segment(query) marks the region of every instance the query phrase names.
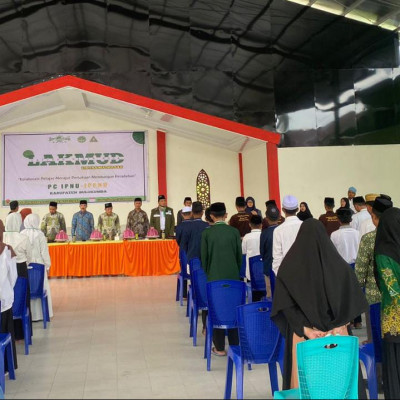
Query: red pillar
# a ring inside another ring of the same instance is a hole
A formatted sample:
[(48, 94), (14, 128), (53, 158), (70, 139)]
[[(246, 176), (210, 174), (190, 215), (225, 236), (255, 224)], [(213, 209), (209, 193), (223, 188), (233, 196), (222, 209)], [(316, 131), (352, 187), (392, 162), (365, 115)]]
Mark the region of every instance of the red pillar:
[(244, 187), (243, 170), (242, 153), (238, 153), (239, 169), (240, 188), (240, 193), (244, 198)]
[(278, 149), (277, 145), (273, 143), (267, 142), (266, 146), (267, 154), (268, 177), (269, 195), (269, 199), (275, 199), (276, 203), (279, 208), (281, 207), (280, 202), (279, 176), (278, 157)]
[(158, 179), (158, 194), (163, 194), (167, 199), (167, 191), (166, 168), (166, 133), (163, 131), (157, 130), (157, 157)]

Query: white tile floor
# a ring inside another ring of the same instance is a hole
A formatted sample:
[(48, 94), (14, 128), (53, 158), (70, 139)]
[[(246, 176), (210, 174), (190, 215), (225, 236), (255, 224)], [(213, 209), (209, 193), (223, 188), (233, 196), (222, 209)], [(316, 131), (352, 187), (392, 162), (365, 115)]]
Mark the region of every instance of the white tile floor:
[[(189, 333), (189, 325), (185, 313), (186, 309), (175, 302), (176, 276), (163, 276), (159, 277), (108, 277), (64, 279), (54, 279), (50, 281), (55, 316), (45, 331), (41, 322), (34, 323), (33, 344), (27, 357), (23, 353), (23, 342), (17, 343), (18, 365), (15, 381), (6, 380), (6, 399), (47, 398), (108, 399), (143, 398), (223, 398), (225, 381), (226, 357), (212, 357), (212, 371), (206, 372), (206, 362), (203, 358), (204, 340), (199, 325), (198, 346), (193, 348)], [(244, 389), (246, 398), (271, 398), (267, 365), (255, 365), (252, 371), (245, 371)], [(235, 398), (234, 384), (231, 397)]]

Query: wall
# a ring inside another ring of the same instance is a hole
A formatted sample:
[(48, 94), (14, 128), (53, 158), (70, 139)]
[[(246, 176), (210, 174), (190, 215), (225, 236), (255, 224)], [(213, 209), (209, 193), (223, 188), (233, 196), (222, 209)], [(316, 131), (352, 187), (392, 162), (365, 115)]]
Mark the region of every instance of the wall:
[(183, 206), (183, 199), (187, 196), (191, 196), (193, 200), (196, 199), (196, 180), (198, 174), (202, 168), (207, 172), (210, 180), (210, 186), (211, 202), (225, 202), (228, 214), (228, 218), (236, 212), (234, 204), (236, 196), (240, 195), (239, 175), (238, 158), (237, 153), (203, 143), (197, 142), (172, 135), (167, 135), (167, 182), (169, 203), (172, 204), (176, 211)]
[[(196, 180), (198, 172), (204, 167), (209, 176), (211, 184), (211, 201), (227, 201), (228, 213), (234, 213), (234, 200), (229, 205), (229, 200), (235, 198), (239, 191), (239, 177), (237, 159), (237, 154), (230, 151), (178, 137), (167, 133), (167, 169), (168, 203), (176, 213), (182, 206), (183, 198), (188, 195), (196, 200)], [(149, 201), (143, 202), (143, 209), (150, 214), (151, 209), (157, 205), (158, 188), (157, 165), (157, 153), (156, 134), (155, 130), (127, 121), (117, 119), (86, 110), (87, 111), (67, 111), (8, 128), (2, 132), (51, 132), (84, 131), (147, 130), (149, 143)], [(121, 224), (125, 225), (128, 212), (133, 208), (132, 203), (114, 203), (114, 211), (120, 216)], [(80, 209), (77, 204), (60, 205), (59, 209), (64, 215), (69, 228), (73, 214)], [(99, 214), (104, 211), (104, 204), (89, 204), (88, 208), (94, 215), (96, 221)], [(33, 211), (41, 216), (48, 212), (48, 205), (30, 207)], [(9, 207), (0, 207), (0, 218), (4, 220), (9, 211)], [(0, 176), (2, 176), (1, 166), (0, 164)]]
[(260, 209), (264, 215), (265, 207), (265, 201), (268, 200), (269, 196), (267, 165), (267, 156), (266, 143), (261, 143), (247, 150), (246, 147), (242, 153), (243, 163), (244, 191), (245, 198), (249, 196), (254, 197), (256, 203), (256, 207)]
[(294, 194), (301, 201), (307, 202), (313, 215), (317, 217), (324, 212), (323, 201), (324, 197), (334, 197), (337, 207), (341, 198), (347, 196), (347, 191), (350, 186), (357, 187), (357, 195), (364, 195), (370, 193), (385, 193), (391, 196), (395, 206), (400, 206), (400, 188), (396, 174), (400, 169), (400, 145), (372, 145), (368, 146), (280, 148), (278, 152), (280, 181), (280, 192), (282, 197), (287, 194)]

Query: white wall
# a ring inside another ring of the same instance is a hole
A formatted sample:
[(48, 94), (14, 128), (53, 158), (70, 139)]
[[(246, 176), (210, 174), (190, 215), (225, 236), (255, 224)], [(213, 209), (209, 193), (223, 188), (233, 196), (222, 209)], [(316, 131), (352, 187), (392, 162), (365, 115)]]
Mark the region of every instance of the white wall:
[(249, 149), (245, 148), (242, 154), (243, 166), (244, 188), (244, 193), (245, 197), (249, 196), (254, 197), (256, 203), (256, 207), (261, 210), (263, 215), (265, 210), (265, 201), (269, 199), (268, 175), (267, 162), (267, 156), (266, 143), (261, 143)]
[(166, 146), (167, 148), (167, 174), (168, 202), (173, 206), (175, 211), (182, 207), (184, 197), (188, 196), (192, 197), (193, 202), (196, 198), (196, 180), (198, 174), (202, 168), (207, 172), (210, 180), (210, 188), (211, 202), (225, 202), (229, 218), (232, 214), (236, 213), (235, 204), (235, 199), (240, 193), (238, 158), (237, 153), (210, 145), (167, 134)]
[(357, 195), (364, 195), (368, 193), (384, 193), (391, 196), (395, 206), (400, 206), (400, 187), (397, 174), (400, 169), (400, 145), (370, 145), (372, 146), (314, 147), (290, 148), (282, 148), (278, 149), (281, 199), (285, 194), (294, 194), (300, 202), (306, 200), (315, 218), (324, 212), (323, 201), (325, 197), (334, 197), (336, 206), (339, 207), (340, 198), (347, 196), (347, 191), (350, 186), (357, 187)]
[[(237, 155), (236, 153), (209, 145), (181, 138), (168, 133), (166, 137), (167, 155), (167, 171), (168, 205), (174, 208), (175, 213), (182, 207), (183, 197), (190, 196), (196, 200), (196, 180), (198, 172), (203, 168), (208, 173), (211, 184), (211, 201), (225, 201), (229, 214), (235, 213), (234, 200), (239, 192), (239, 177)], [(147, 130), (149, 143), (149, 201), (143, 202), (143, 209), (150, 214), (150, 210), (157, 205), (158, 188), (156, 131), (131, 122), (114, 118), (90, 111), (66, 111), (5, 129), (3, 132), (63, 132), (88, 131)], [(128, 212), (133, 208), (132, 203), (114, 203), (114, 211), (120, 216), (121, 224), (125, 225)], [(74, 204), (59, 205), (59, 211), (64, 214), (68, 227), (70, 226), (73, 214), (79, 210), (79, 206)], [(94, 215), (96, 223), (99, 214), (104, 211), (104, 204), (89, 204), (88, 208)], [(41, 216), (48, 212), (48, 205), (30, 207), (33, 211)], [(9, 207), (0, 207), (0, 217), (3, 221), (8, 213)], [(0, 176), (2, 176), (2, 163), (0, 163)]]

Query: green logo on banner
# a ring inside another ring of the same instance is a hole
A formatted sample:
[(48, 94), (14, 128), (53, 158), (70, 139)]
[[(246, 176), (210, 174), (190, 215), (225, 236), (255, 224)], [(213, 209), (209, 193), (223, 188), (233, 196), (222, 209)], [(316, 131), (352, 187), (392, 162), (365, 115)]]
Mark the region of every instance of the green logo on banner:
[(80, 143), (82, 143), (86, 142), (86, 137), (85, 136), (82, 136), (78, 137), (77, 141)]
[(25, 158), (32, 159), (34, 158), (34, 154), (33, 151), (29, 150), (27, 150), (23, 152), (23, 155)]
[(58, 136), (49, 138), (49, 141), (55, 143), (67, 143), (65, 142), (70, 141), (70, 137), (69, 136), (65, 136), (59, 135)]
[(132, 135), (133, 140), (137, 143), (143, 145), (145, 144), (145, 132), (133, 132)]

